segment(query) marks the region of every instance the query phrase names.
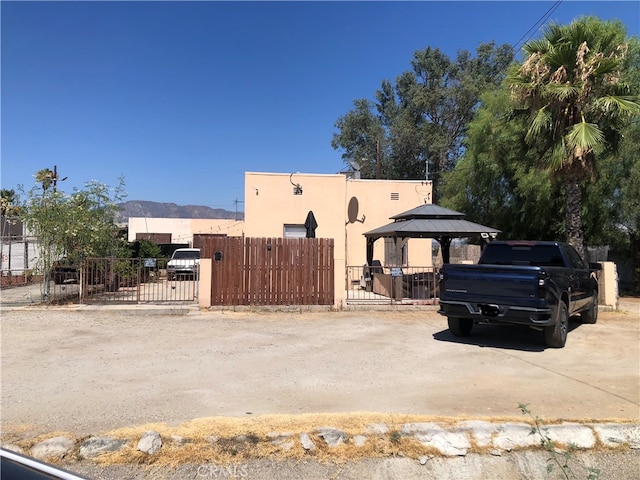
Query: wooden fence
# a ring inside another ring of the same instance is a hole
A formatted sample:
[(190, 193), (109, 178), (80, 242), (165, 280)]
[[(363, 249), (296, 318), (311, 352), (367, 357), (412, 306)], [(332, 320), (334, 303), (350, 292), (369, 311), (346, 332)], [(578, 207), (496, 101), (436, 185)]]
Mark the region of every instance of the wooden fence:
[(201, 237), (193, 246), (201, 249), (201, 258), (212, 258), (211, 305), (332, 305), (334, 301), (334, 239), (303, 238), (299, 239), (270, 238), (215, 237)]

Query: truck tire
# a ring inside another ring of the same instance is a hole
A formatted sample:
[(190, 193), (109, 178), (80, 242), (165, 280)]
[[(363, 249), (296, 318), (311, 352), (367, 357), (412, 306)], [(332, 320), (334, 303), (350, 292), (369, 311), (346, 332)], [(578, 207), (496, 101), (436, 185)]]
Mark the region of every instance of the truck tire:
[(583, 311), (581, 314), (581, 319), (582, 323), (589, 324), (594, 324), (597, 322), (598, 312), (598, 295), (596, 291), (593, 296), (591, 305), (588, 310)]
[(448, 317), (448, 323), (449, 329), (454, 336), (459, 337), (464, 337), (469, 336), (473, 326), (473, 320), (469, 318), (454, 318)]
[(554, 325), (545, 327), (544, 332), (546, 345), (553, 348), (563, 348), (566, 342), (569, 325), (569, 318), (567, 306), (562, 300), (558, 305), (556, 321)]

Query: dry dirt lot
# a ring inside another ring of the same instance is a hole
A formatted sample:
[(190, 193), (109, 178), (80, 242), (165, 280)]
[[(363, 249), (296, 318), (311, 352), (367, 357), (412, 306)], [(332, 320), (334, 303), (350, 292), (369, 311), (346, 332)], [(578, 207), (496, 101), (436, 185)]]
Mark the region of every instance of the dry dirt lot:
[(518, 403), (527, 403), (536, 414), (546, 418), (585, 420), (621, 419), (638, 421), (640, 417), (640, 317), (634, 313), (602, 312), (597, 325), (573, 324), (565, 349), (545, 349), (540, 332), (518, 327), (480, 327), (465, 341), (450, 336), (444, 319), (434, 309), (418, 310), (327, 312), (192, 312), (182, 317), (140, 310), (61, 308), (4, 310), (1, 321), (2, 371), (2, 429), (27, 428), (36, 432), (66, 431), (82, 435), (153, 422), (182, 423), (199, 417), (328, 412), (377, 412), (444, 416), (519, 417)]

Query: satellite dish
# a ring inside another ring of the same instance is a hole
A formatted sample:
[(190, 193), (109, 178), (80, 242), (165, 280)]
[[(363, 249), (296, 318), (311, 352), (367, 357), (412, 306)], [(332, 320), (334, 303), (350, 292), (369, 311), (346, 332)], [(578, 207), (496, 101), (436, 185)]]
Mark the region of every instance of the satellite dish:
[(350, 159), (349, 157), (348, 162), (350, 165), (354, 170), (355, 171), (360, 171), (361, 167), (359, 163), (358, 162), (351, 158)]

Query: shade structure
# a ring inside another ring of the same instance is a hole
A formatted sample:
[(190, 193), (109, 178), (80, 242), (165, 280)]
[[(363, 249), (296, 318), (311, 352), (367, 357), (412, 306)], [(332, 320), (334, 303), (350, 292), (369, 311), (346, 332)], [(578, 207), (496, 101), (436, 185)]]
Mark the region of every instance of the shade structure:
[(391, 238), (403, 240), (409, 238), (434, 238), (439, 242), (442, 248), (444, 263), (449, 263), (449, 249), (452, 238), (479, 237), (484, 235), (488, 238), (495, 237), (500, 230), (465, 220), (463, 213), (451, 210), (432, 204), (425, 204), (389, 218), (395, 221), (364, 233), (367, 240), (367, 263), (370, 264), (373, 259), (373, 243), (379, 238)]

